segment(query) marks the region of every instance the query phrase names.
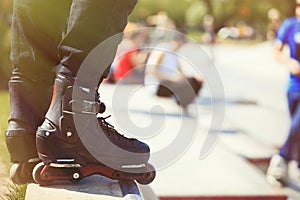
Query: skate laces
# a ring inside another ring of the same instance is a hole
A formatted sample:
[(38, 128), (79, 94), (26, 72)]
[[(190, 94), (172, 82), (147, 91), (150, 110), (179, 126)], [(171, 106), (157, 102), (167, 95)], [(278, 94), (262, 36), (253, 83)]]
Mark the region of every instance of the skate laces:
[(101, 122), (100, 124), (101, 128), (105, 131), (103, 132), (109, 136), (114, 136), (118, 138), (118, 140), (125, 139), (131, 141), (131, 140), (127, 138), (122, 134), (121, 134), (116, 130), (115, 129), (113, 125), (112, 125), (108, 122), (105, 120), (111, 117), (111, 115), (110, 115), (106, 117), (98, 117), (98, 120), (102, 121)]

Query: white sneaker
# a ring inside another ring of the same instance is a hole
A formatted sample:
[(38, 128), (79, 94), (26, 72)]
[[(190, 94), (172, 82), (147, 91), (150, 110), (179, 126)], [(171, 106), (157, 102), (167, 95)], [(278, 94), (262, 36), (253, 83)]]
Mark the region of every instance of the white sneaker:
[(282, 185), (281, 182), (287, 180), (288, 178), (288, 163), (284, 158), (279, 155), (274, 155), (271, 159), (269, 166), (267, 170), (267, 181), (273, 185), (281, 186)]

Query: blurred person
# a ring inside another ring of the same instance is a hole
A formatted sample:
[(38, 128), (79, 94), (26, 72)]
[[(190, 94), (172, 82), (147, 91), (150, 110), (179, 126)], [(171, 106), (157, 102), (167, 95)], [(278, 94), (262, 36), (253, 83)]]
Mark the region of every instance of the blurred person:
[(216, 42), (215, 29), (215, 25), (214, 18), (213, 16), (208, 14), (207, 16), (206, 14), (203, 20), (204, 35), (203, 35), (202, 39), (205, 43), (209, 44), (209, 45), (208, 49), (211, 57), (214, 61), (215, 56), (214, 53), (214, 45)]
[(215, 42), (215, 34), (214, 17), (211, 15), (205, 15), (204, 19), (203, 20), (203, 26), (205, 33), (203, 37), (204, 37), (204, 41), (210, 44), (214, 44)]
[(119, 46), (117, 53), (116, 58), (113, 65), (114, 66), (113, 73), (113, 77), (115, 82), (130, 83), (142, 83), (144, 72), (144, 66), (146, 59), (148, 55), (148, 51), (142, 49), (143, 45), (146, 40), (147, 36), (147, 32), (144, 31), (144, 29), (136, 29), (136, 30), (125, 33), (126, 37), (123, 40)]
[(148, 24), (154, 26), (155, 28), (153, 32), (151, 42), (154, 44), (156, 44), (167, 39), (169, 39), (170, 40), (173, 36), (169, 30), (169, 29), (173, 29), (172, 30), (176, 28), (175, 22), (168, 16), (167, 12), (163, 11), (160, 11), (155, 15), (147, 17), (147, 20)]
[(168, 43), (163, 43), (159, 45), (151, 52), (148, 60), (146, 66), (145, 75), (145, 79), (144, 83), (146, 87), (151, 93), (156, 95), (160, 97), (168, 97), (175, 98), (176, 102), (181, 106), (186, 113), (187, 111), (187, 107), (197, 96), (202, 86), (203, 81), (201, 77), (187, 77), (184, 73), (183, 69), (180, 63), (180, 60), (177, 54), (178, 51), (186, 42), (185, 36), (181, 34), (176, 33), (172, 41)]
[[(300, 0), (296, 0), (295, 16), (284, 20), (279, 28), (274, 46), (274, 57), (288, 69), (290, 73), (288, 82), (287, 87), (287, 96), (289, 112), (290, 112), (291, 122), (289, 132), (285, 142), (277, 154), (272, 157), (267, 171), (267, 180), (272, 183), (277, 184), (281, 184), (281, 180), (282, 181), (288, 180), (288, 165), (290, 161), (295, 160), (298, 164), (298, 168), (300, 168), (300, 68), (299, 64), (300, 60)], [(285, 44), (287, 44), (290, 50), (290, 56), (286, 55), (283, 51)]]
[[(82, 178), (80, 174), (98, 173), (113, 178), (108, 169), (123, 173), (122, 166), (132, 167), (132, 174), (138, 170), (139, 174), (144, 172), (150, 155), (150, 150), (148, 145), (136, 139), (126, 137), (119, 133), (104, 119), (108, 117), (99, 116), (105, 109), (97, 89), (108, 71), (122, 37), (122, 33), (127, 23), (128, 16), (135, 7), (137, 0), (110, 0), (53, 0), (49, 1), (33, 0), (15, 0), (13, 7), (11, 51), (12, 74), (9, 81), (10, 103), (10, 116), (8, 122), (8, 127), (5, 133), (6, 143), (13, 164), (10, 171), (11, 180), (17, 184), (23, 184), (34, 181), (41, 182), (58, 178)], [(88, 150), (81, 140), (74, 119), (79, 116), (83, 119), (92, 117), (94, 124), (86, 124), (85, 136), (97, 136), (97, 149), (101, 148), (99, 155), (105, 164), (96, 159)], [(111, 37), (115, 36), (100, 54), (98, 63), (93, 63), (93, 68), (83, 69), (87, 76), (81, 77), (77, 76), (81, 66), (93, 49), (97, 47)], [(65, 167), (77, 172), (74, 177), (65, 171)], [(148, 184), (151, 180), (138, 179)], [(125, 175), (125, 179), (134, 177)], [(97, 74), (100, 70), (104, 74)]]
[(278, 29), (281, 24), (280, 13), (276, 8), (271, 8), (268, 12), (268, 19), (269, 21), (267, 34), (266, 36), (268, 40), (272, 40), (276, 38)]

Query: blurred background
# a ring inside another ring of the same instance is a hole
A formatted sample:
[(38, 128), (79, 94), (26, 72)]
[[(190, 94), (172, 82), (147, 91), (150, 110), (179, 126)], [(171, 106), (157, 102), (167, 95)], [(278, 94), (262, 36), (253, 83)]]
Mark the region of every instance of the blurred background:
[[(207, 49), (223, 82), (226, 98), (226, 114), (221, 138), (216, 148), (210, 157), (203, 162), (199, 162), (198, 157), (203, 138), (195, 139), (194, 145), (184, 158), (173, 165), (158, 172), (157, 178), (151, 186), (154, 192), (163, 199), (171, 199), (175, 195), (185, 197), (190, 196), (194, 197), (207, 195), (209, 199), (273, 199), (300, 199), (300, 188), (297, 184), (282, 191), (269, 185), (265, 180), (265, 171), (271, 157), (278, 149), (286, 137), (289, 124), (289, 118), (285, 96), (285, 83), (289, 73), (275, 61), (272, 54), (272, 46), (278, 27), (284, 19), (294, 15), (295, 1), (290, 0), (140, 0), (130, 17), (127, 30), (133, 30), (140, 27), (155, 27), (180, 30), (195, 42)], [(13, 0), (0, 0), (0, 153), (0, 183), (0, 193), (7, 191), (8, 171), (10, 164), (4, 140), (4, 134), (7, 124), (9, 109), (8, 81), (11, 69), (9, 60), (10, 44), (10, 29)], [(145, 98), (146, 93), (141, 90), (141, 95), (133, 100), (135, 105), (131, 110), (135, 119), (140, 123), (146, 121), (147, 114), (144, 103), (154, 104), (162, 101), (167, 111), (166, 115), (170, 126), (164, 127), (163, 133), (171, 134), (177, 130), (174, 124), (187, 123), (193, 119), (186, 117), (180, 120), (176, 105), (161, 99)], [(198, 105), (192, 104), (191, 108), (200, 107), (200, 133), (206, 133), (209, 126), (210, 102), (212, 98), (205, 84), (197, 101)], [(20, 190), (14, 186), (9, 186), (12, 190), (10, 199), (23, 199), (25, 188)], [(103, 97), (104, 102), (110, 102), (113, 97), (114, 84), (103, 84), (108, 95)], [(150, 141), (150, 146), (163, 146), (165, 141), (158, 143)], [(137, 88), (125, 83), (122, 87), (129, 90)], [(160, 113), (154, 113), (152, 117), (160, 120)], [(108, 104), (108, 111), (112, 106)], [(155, 38), (150, 42), (155, 43)]]
[[(209, 36), (205, 34), (209, 29), (215, 33), (218, 41), (227, 39), (242, 40), (253, 40), (256, 42), (272, 38), (272, 29), (276, 28), (277, 21), (285, 18), (294, 14), (294, 0), (288, 0), (284, 1), (280, 0), (143, 0), (138, 3), (136, 8), (130, 17), (130, 21), (134, 23), (142, 23), (151, 26), (155, 25), (148, 17), (155, 15), (161, 11), (165, 12), (175, 26), (181, 30), (183, 30), (192, 38), (199, 42), (204, 42), (209, 40)], [(0, 89), (7, 89), (7, 82), (10, 69), (9, 56), (10, 27), (12, 8), (12, 0), (1, 0), (0, 5)], [(212, 22), (213, 27), (208, 27)], [(273, 14), (268, 11), (273, 10)]]

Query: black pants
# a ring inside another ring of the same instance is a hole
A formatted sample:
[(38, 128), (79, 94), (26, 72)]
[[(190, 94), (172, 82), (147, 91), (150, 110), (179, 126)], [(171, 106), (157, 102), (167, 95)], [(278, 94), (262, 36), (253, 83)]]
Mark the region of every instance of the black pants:
[[(76, 73), (82, 62), (91, 50), (103, 41), (110, 37), (123, 31), (127, 23), (127, 19), (128, 15), (132, 10), (137, 0), (53, 0), (49, 1), (39, 0), (14, 0), (12, 35), (11, 58), (14, 70), (31, 79), (42, 82), (53, 83), (53, 67), (61, 63), (72, 71)], [(116, 48), (111, 53), (114, 55)], [(98, 66), (102, 68), (108, 66)]]
[[(76, 75), (81, 65), (85, 59), (95, 47), (115, 34), (119, 34), (121, 37), (115, 37), (114, 41), (106, 51), (104, 55), (109, 55), (109, 62), (112, 62), (118, 44), (122, 38), (122, 32), (126, 25), (128, 16), (136, 4), (137, 0), (14, 0), (11, 43), (11, 58), (13, 70), (9, 85), (11, 98), (10, 107), (11, 107), (8, 131), (6, 132), (8, 148), (11, 154), (11, 161), (26, 161), (27, 159), (35, 156), (35, 145), (34, 137), (36, 128), (42, 123), (50, 103), (52, 94), (51, 89), (54, 82), (55, 74), (55, 67), (60, 64), (64, 65)], [(108, 65), (100, 65), (98, 70), (109, 71)]]
[(288, 92), (287, 95), (289, 110), (291, 118), (291, 121), (289, 133), (287, 138), (285, 142), (281, 148), (279, 152), (280, 155), (288, 161), (295, 160), (296, 160), (298, 164), (298, 168), (300, 168), (300, 116), (300, 92), (298, 91), (291, 91), (293, 92)]

